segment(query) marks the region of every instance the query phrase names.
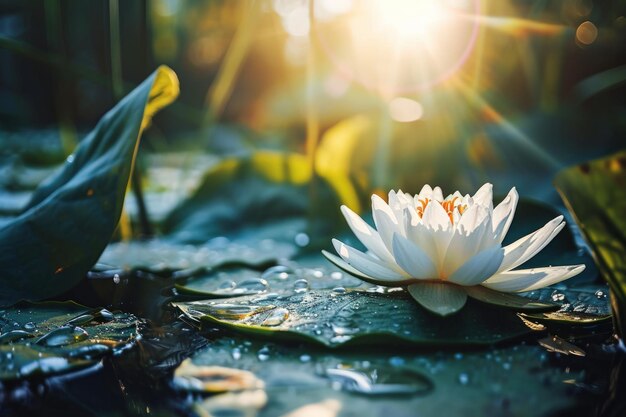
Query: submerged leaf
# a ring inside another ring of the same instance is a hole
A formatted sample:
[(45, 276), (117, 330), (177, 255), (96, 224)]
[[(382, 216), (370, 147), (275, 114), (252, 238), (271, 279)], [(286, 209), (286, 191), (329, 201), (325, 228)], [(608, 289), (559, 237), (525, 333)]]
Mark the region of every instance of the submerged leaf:
[(3, 271), (0, 281), (3, 289), (0, 299), (0, 304), (9, 305), (21, 299), (38, 300), (60, 294), (76, 285), (98, 258), (109, 241), (119, 220), (141, 133), (156, 112), (173, 101), (178, 93), (178, 83), (174, 72), (166, 67), (161, 67), (104, 116), (93, 131), (84, 139), (59, 172), (39, 187), (21, 215), (0, 229), (0, 266)]

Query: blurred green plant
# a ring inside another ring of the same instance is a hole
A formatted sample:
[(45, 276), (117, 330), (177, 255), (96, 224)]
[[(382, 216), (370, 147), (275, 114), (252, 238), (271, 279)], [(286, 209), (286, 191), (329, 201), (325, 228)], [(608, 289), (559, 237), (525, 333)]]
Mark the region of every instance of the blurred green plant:
[(555, 184), (566, 205), (574, 217), (591, 248), (598, 267), (611, 288), (611, 300), (614, 316), (615, 327), (619, 337), (623, 338), (626, 334), (626, 219), (624, 215), (626, 211), (626, 152), (621, 152), (614, 155), (565, 169), (556, 176)]

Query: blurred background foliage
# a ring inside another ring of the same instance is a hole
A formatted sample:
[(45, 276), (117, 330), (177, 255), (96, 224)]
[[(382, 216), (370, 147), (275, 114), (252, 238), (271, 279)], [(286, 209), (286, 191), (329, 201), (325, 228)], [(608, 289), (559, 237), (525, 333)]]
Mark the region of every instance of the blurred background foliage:
[(156, 118), (143, 143), (140, 164), (152, 217), (162, 218), (179, 200), (197, 187), (204, 171), (225, 157), (245, 157), (261, 149), (305, 155), (319, 175), (329, 178), (344, 201), (357, 210), (366, 207), (369, 193), (400, 187), (415, 192), (426, 182), (468, 192), (487, 180), (502, 194), (515, 184), (522, 194), (556, 204), (559, 200), (551, 183), (555, 173), (564, 167), (621, 149), (626, 128), (626, 2), (589, 0), (529, 1), (450, 0), (433, 4), (422, 1), (326, 0), (151, 0), (60, 0), (34, 1), (1, 0), (0, 5), (0, 135), (4, 190), (12, 191), (11, 198), (1, 200), (3, 216), (20, 208), (19, 190), (28, 190), (49, 173), (44, 166), (62, 161), (80, 139), (110, 107), (161, 63), (174, 68), (181, 82), (181, 96), (175, 104)]

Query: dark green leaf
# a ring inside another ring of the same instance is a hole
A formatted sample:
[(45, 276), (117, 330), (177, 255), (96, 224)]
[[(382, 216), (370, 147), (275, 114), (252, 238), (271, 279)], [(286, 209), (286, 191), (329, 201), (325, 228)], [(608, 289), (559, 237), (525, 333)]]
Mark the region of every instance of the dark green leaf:
[(403, 291), (395, 291), (384, 294), (351, 291), (341, 294), (321, 290), (274, 297), (259, 295), (212, 301), (202, 301), (174, 304), (192, 319), (220, 325), (236, 331), (279, 340), (304, 340), (331, 347), (356, 344), (376, 345), (399, 344), (425, 346), (470, 345), (487, 345), (521, 337), (532, 332), (513, 312), (493, 308), (481, 303), (469, 301), (462, 313), (448, 318), (438, 317), (420, 307)]
[[(265, 151), (255, 153), (247, 158), (225, 160), (207, 172), (201, 185), (194, 195), (170, 213), (163, 223), (164, 233), (177, 242), (201, 244), (212, 238), (224, 236), (237, 243), (257, 244), (270, 240), (290, 243), (295, 247), (325, 245), (330, 233), (342, 220), (339, 215), (340, 200), (325, 180), (312, 179), (310, 165), (304, 156)], [(302, 239), (296, 243), (296, 236)]]
[(623, 338), (626, 333), (626, 216), (626, 152), (622, 152), (607, 158), (596, 160), (582, 165), (569, 168), (559, 173), (555, 180), (555, 184), (567, 206), (574, 217), (591, 248), (600, 270), (610, 287), (613, 300), (612, 304), (619, 333)]
[(102, 118), (96, 127), (82, 142), (61, 170), (38, 188), (23, 213), (0, 229), (0, 267), (3, 272), (0, 280), (3, 290), (0, 296), (0, 304), (8, 305), (20, 299), (37, 300), (57, 295), (73, 287), (97, 260), (109, 241), (119, 220), (141, 132), (149, 123), (154, 113), (172, 101), (178, 95), (178, 85), (175, 74), (168, 68), (161, 67)]
[(99, 361), (102, 356), (132, 343), (135, 338), (137, 330), (137, 321), (134, 316), (126, 313), (110, 312), (105, 309), (93, 309), (70, 302), (27, 303), (23, 302), (2, 311), (0, 315), (0, 379), (4, 380), (39, 375), (48, 375), (66, 372), (77, 367), (84, 367)]

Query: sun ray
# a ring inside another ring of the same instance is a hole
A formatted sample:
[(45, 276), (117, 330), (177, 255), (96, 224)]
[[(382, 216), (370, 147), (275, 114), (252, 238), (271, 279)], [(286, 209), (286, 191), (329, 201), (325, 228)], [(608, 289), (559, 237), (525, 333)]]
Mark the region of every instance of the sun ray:
[(521, 37), (531, 35), (556, 36), (572, 30), (570, 27), (563, 25), (543, 22), (515, 17), (495, 16), (489, 16), (478, 14), (463, 14), (458, 17), (478, 22), (480, 26), (495, 29), (517, 37)]
[(508, 120), (489, 103), (484, 97), (477, 93), (460, 80), (456, 80), (455, 83), (458, 89), (475, 108), (479, 110), (481, 114), (486, 121), (494, 123), (501, 127), (510, 137), (532, 152), (542, 161), (548, 166), (555, 169), (561, 167), (561, 163), (537, 144), (526, 134)]

